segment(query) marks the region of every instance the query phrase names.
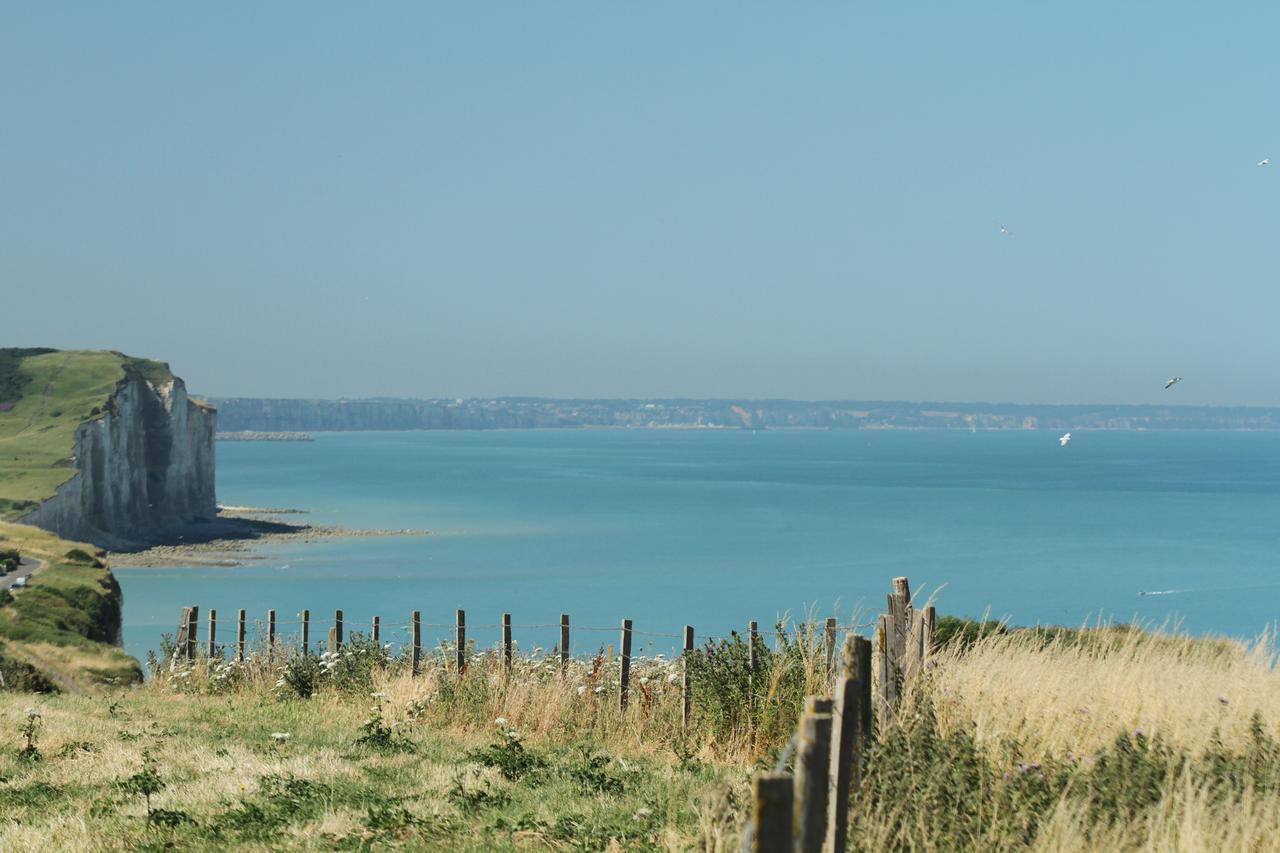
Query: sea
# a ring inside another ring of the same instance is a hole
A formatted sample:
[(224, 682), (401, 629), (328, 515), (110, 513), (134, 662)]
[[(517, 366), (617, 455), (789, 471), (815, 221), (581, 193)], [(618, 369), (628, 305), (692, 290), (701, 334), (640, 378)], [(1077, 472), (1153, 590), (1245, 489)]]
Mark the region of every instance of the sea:
[(515, 642), (525, 652), (554, 645), (561, 613), (571, 615), (573, 653), (588, 653), (618, 643), (620, 620), (632, 619), (637, 653), (677, 650), (682, 626), (693, 625), (697, 639), (728, 636), (755, 619), (767, 636), (779, 620), (838, 618), (842, 625), (866, 626), (898, 576), (908, 576), (919, 599), (932, 598), (940, 614), (1006, 620), (1017, 625), (1136, 622), (1148, 627), (1251, 639), (1270, 629), (1280, 610), (1280, 432), (1077, 431), (1065, 447), (1048, 431), (772, 431), (599, 429), (316, 433), (314, 442), (237, 442), (217, 445), (217, 491), (221, 504), (302, 508), (305, 520), (356, 528), (426, 529), (428, 536), (362, 537), (264, 546), (238, 568), (116, 568), (124, 594), (124, 648), (141, 659), (175, 631), (183, 605), (196, 605), (219, 614), (219, 641), (231, 641), (236, 610), (246, 609), (251, 639), (274, 608), (282, 638), (296, 635), (299, 612), (310, 610), (312, 639), (323, 638), (340, 608), (346, 632), (367, 633), (378, 615), (383, 642), (404, 643), (412, 610), (420, 611), (426, 645), (448, 637), (458, 609), (465, 610), (468, 636), (482, 646), (498, 642), (502, 613), (510, 614)]

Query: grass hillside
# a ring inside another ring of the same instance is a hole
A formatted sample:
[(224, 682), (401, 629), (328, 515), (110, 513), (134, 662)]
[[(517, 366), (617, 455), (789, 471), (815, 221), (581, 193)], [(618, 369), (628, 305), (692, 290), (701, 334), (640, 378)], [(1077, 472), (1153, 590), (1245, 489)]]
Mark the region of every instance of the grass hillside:
[[(693, 727), (680, 731), (679, 663), (653, 658), (635, 661), (633, 702), (624, 713), (617, 709), (616, 660), (576, 659), (563, 680), (556, 661), (535, 650), (506, 673), (492, 653), (476, 653), (462, 676), (453, 670), (451, 648), (429, 656), (416, 679), (376, 647), (354, 640), (340, 655), (260, 657), (238, 665), (215, 658), (155, 666), (156, 676), (138, 689), (109, 698), (0, 696), (0, 849), (146, 849), (681, 850), (738, 851), (753, 772), (773, 765), (793, 727), (803, 694), (828, 690), (821, 646), (803, 629), (779, 653), (760, 647), (761, 668), (749, 689), (741, 640), (716, 643), (695, 652)], [(1280, 822), (1280, 686), (1273, 647), (1104, 629), (1087, 631), (1014, 631), (953, 641), (907, 694), (903, 709), (869, 748), (862, 789), (852, 801), (850, 850), (1272, 850)]]
[(0, 549), (16, 549), (25, 557), (40, 560), (45, 566), (33, 574), (26, 590), (0, 593), (0, 670), (11, 687), (25, 684), (73, 692), (90, 691), (104, 687), (127, 685), (140, 681), (141, 673), (137, 662), (112, 643), (120, 626), (120, 589), (102, 560), (94, 556), (92, 546), (62, 540), (50, 533), (29, 526), (0, 522)]
[[(33, 504), (52, 496), (55, 488), (75, 474), (71, 459), (74, 431), (82, 422), (98, 414), (119, 381), (124, 377), (127, 358), (118, 353), (91, 351), (49, 351), (21, 358), (0, 358), (0, 387), (6, 398), (0, 400), (0, 519), (17, 517), (30, 510)], [(0, 357), (15, 352), (0, 350)]]

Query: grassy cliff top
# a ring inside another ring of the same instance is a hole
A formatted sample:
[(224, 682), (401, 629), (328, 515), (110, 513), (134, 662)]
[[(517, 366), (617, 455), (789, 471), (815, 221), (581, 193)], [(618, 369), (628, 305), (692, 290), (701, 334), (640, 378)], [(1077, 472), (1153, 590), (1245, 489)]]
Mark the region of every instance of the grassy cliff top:
[(53, 495), (55, 489), (74, 474), (72, 455), (74, 432), (81, 423), (99, 415), (117, 384), (131, 373), (155, 383), (174, 378), (166, 364), (110, 351), (27, 349), (0, 349), (0, 520), (19, 517), (34, 508), (34, 504)]

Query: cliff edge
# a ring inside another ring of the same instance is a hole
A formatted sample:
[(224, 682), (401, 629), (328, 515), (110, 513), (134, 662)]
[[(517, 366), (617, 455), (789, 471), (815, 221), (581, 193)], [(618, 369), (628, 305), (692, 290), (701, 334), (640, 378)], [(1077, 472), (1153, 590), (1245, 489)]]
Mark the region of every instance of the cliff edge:
[(116, 548), (162, 540), (166, 529), (215, 520), (214, 440), (217, 410), (188, 396), (184, 383), (165, 364), (109, 351), (0, 350), (0, 511), (0, 516), (45, 529), (61, 537)]

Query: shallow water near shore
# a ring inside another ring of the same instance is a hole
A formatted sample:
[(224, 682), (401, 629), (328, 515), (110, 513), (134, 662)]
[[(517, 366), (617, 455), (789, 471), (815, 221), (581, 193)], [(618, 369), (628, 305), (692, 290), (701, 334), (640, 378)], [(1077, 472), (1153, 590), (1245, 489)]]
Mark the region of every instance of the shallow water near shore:
[[(742, 629), (754, 618), (764, 629), (786, 611), (849, 619), (854, 607), (880, 608), (894, 575), (909, 575), (916, 590), (939, 587), (939, 612), (1073, 626), (1100, 615), (1120, 621), (1180, 619), (1185, 631), (1254, 637), (1277, 618), (1280, 583), (1280, 434), (1209, 432), (1081, 432), (1063, 449), (1050, 432), (741, 431), (549, 431), (318, 433), (313, 443), (249, 442), (218, 444), (218, 496), (226, 504), (296, 507), (311, 511), (300, 519), (349, 527), (429, 529), (429, 537), (360, 538), (264, 546), (257, 561), (235, 568), (115, 569), (125, 594), (125, 648), (140, 658), (174, 630), (182, 605), (200, 605), (202, 643), (206, 610), (218, 610), (220, 641), (232, 640), (237, 607), (259, 621), (274, 607), (285, 636), (302, 607), (312, 611), (312, 639), (324, 638), (335, 609), (343, 609), (347, 631), (366, 631), (373, 614), (382, 617), (384, 640), (398, 642), (413, 609), (431, 626), (451, 623), (455, 608), (466, 609), (470, 636), (483, 646), (496, 642), (500, 613), (510, 612), (516, 625), (552, 626), (567, 611), (575, 627), (573, 651), (586, 652), (617, 641), (618, 620), (633, 618), (638, 635), (637, 648), (669, 653), (683, 624), (693, 624), (700, 638)], [(555, 643), (555, 628), (515, 628), (515, 639), (525, 649)], [(423, 641), (443, 637), (445, 628), (427, 627)]]

